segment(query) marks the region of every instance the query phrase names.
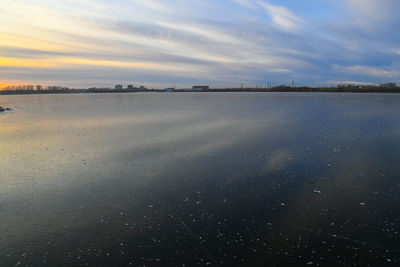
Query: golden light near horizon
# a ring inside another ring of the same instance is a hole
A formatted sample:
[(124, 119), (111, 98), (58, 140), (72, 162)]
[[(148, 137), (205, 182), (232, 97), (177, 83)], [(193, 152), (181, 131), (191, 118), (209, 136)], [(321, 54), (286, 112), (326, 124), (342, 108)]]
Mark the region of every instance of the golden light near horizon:
[(4, 89), (9, 86), (16, 84), (16, 82), (7, 82), (3, 81), (2, 83), (0, 80), (0, 90), (3, 89)]

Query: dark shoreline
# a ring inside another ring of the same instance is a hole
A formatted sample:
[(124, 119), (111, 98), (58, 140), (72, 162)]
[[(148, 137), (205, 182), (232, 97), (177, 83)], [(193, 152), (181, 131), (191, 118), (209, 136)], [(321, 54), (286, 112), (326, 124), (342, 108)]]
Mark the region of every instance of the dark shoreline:
[[(400, 87), (365, 86), (359, 87), (354, 86), (336, 87), (297, 87), (277, 86), (279, 87), (265, 88), (233, 88), (211, 89), (197, 91), (190, 89), (177, 89), (172, 92), (188, 93), (195, 92), (197, 93), (202, 92), (255, 92), (253, 93), (262, 92), (298, 92), (305, 93), (303, 92), (322, 93), (400, 93)], [(70, 94), (85, 93), (83, 94), (92, 93), (131, 93), (148, 92), (171, 93), (171, 90), (168, 92), (164, 89), (134, 90), (126, 89), (117, 90), (115, 89), (66, 89), (64, 90), (0, 90), (0, 95), (21, 95), (44, 94)]]

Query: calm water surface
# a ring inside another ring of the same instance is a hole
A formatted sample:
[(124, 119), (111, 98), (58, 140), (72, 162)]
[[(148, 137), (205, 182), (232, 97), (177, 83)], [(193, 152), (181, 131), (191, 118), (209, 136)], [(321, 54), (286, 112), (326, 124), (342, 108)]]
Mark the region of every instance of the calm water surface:
[(0, 105), (14, 108), (12, 112), (0, 115), (0, 266), (76, 266), (80, 265), (117, 266), (283, 266), (288, 265), (375, 266), (400, 265), (400, 95), (377, 94), (228, 93), (144, 94), (132, 94), (0, 96)]

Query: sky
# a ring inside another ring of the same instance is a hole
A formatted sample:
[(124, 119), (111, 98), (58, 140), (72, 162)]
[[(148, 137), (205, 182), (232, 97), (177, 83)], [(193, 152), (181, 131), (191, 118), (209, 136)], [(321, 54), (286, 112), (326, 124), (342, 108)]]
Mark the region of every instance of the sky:
[(268, 85), (291, 84), (312, 86), (346, 84), (364, 84), (400, 81), (400, 19), (398, 15), (400, 1), (394, 0), (174, 0), (1, 0), (0, 11), (0, 87), (13, 84), (31, 84), (60, 85), (78, 88), (112, 86), (116, 84), (129, 84), (160, 88), (173, 86), (188, 87), (195, 84), (215, 87)]

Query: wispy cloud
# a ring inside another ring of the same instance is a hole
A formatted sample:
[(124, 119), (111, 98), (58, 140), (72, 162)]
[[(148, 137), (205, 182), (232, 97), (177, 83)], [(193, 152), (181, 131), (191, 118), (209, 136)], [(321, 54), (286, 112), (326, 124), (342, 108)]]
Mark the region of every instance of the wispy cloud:
[(251, 0), (231, 0), (237, 4), (247, 8), (252, 9), (256, 8), (256, 4)]
[(369, 75), (377, 77), (386, 78), (393, 78), (400, 77), (400, 70), (387, 68), (382, 68), (366, 66), (350, 66), (345, 69), (347, 70), (354, 73), (364, 75)]
[(163, 11), (167, 10), (167, 6), (166, 5), (161, 3), (157, 1), (149, 0), (131, 0), (133, 3), (141, 6), (151, 10), (158, 11)]
[(295, 29), (299, 27), (303, 22), (301, 18), (297, 16), (284, 6), (275, 5), (271, 4), (268, 2), (260, 0), (255, 1), (268, 12), (268, 13), (272, 18), (274, 22), (278, 25), (288, 29)]

